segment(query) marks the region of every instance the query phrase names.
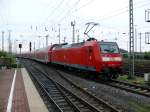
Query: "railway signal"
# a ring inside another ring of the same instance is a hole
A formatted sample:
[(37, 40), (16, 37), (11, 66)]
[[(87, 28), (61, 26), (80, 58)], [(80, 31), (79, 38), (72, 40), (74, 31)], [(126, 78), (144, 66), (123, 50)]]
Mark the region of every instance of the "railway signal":
[(31, 54), (32, 47), (32, 43), (30, 41), (29, 46), (29, 50)]
[(22, 44), (19, 44), (20, 53), (21, 55), (21, 52)]

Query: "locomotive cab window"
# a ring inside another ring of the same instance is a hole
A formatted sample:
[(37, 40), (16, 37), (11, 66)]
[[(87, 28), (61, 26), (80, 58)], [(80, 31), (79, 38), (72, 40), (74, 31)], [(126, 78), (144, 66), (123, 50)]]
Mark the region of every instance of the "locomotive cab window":
[(100, 43), (100, 49), (102, 53), (119, 53), (119, 49), (116, 43)]

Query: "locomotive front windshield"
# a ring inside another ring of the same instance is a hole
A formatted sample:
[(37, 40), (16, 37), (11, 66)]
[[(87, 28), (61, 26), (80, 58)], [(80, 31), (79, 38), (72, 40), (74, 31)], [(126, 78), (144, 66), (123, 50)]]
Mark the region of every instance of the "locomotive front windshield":
[(119, 51), (118, 47), (116, 43), (100, 43), (100, 48), (102, 53), (119, 53)]

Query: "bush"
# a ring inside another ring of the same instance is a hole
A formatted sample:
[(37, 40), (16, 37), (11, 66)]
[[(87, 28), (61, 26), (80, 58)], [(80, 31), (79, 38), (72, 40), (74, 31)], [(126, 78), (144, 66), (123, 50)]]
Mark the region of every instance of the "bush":
[(8, 53), (4, 51), (0, 51), (0, 58), (10, 58), (10, 62), (11, 60), (10, 65), (12, 67), (16, 67), (14, 68), (18, 67), (16, 65), (16, 59), (12, 56), (14, 55), (11, 55)]
[(0, 51), (0, 57), (8, 57), (8, 54), (6, 52), (2, 51)]
[[(145, 52), (143, 53), (135, 53), (134, 57), (135, 55), (135, 59), (141, 59), (150, 60), (150, 52)], [(123, 58), (128, 58), (128, 54), (126, 53), (127, 54), (123, 54)], [(132, 56), (131, 55), (131, 57), (132, 57)]]
[(144, 59), (150, 60), (150, 52), (145, 52), (144, 55)]

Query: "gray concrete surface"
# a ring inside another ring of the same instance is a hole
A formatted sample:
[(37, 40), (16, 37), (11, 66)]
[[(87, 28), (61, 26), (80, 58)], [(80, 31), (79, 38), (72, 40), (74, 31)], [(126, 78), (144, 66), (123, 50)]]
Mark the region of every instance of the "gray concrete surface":
[(25, 68), (23, 68), (21, 69), (24, 82), (26, 92), (29, 105), (30, 111), (31, 112), (48, 112), (48, 111), (44, 103), (35, 87), (27, 72)]

